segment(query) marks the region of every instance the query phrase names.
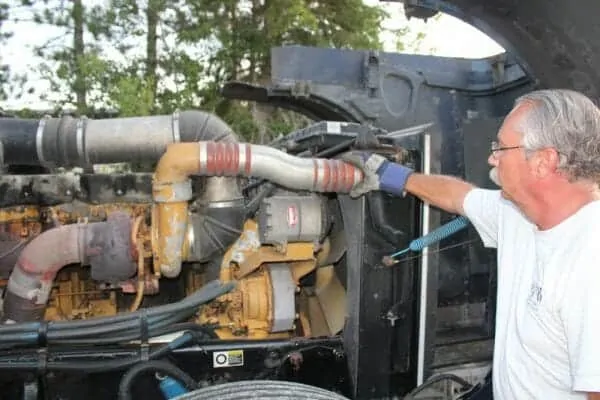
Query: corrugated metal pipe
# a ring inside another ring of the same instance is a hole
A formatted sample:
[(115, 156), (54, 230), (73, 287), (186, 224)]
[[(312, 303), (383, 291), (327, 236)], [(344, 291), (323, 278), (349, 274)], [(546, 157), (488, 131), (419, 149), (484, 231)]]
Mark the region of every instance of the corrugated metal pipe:
[(153, 195), (155, 203), (152, 226), (153, 236), (154, 261), (160, 268), (162, 274), (167, 277), (175, 277), (181, 272), (181, 261), (186, 259), (188, 252), (185, 246), (185, 237), (188, 224), (188, 202), (192, 195), (190, 175), (199, 175), (217, 177), (234, 177), (241, 176), (262, 178), (289, 189), (322, 192), (348, 193), (356, 183), (363, 179), (363, 173), (353, 166), (339, 160), (318, 158), (304, 158), (290, 155), (284, 152), (268, 146), (239, 143), (222, 143), (211, 141), (170, 145), (158, 164), (156, 169), (153, 187)]

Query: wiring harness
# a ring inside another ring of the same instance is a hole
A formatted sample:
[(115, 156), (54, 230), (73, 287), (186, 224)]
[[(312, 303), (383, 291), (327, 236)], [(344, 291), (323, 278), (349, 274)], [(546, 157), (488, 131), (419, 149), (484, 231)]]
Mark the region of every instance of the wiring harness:
[[(198, 307), (232, 290), (235, 286), (234, 282), (222, 283), (218, 281), (211, 281), (193, 294), (178, 302), (114, 316), (96, 318), (80, 321), (26, 322), (0, 326), (0, 349), (11, 349), (0, 354), (0, 369), (84, 370), (89, 372), (123, 368), (128, 367), (140, 361), (159, 358), (199, 337), (206, 338), (212, 336), (210, 327), (189, 323), (180, 323), (195, 315)], [(100, 359), (94, 354), (83, 354), (74, 349), (78, 345), (111, 345), (139, 340), (146, 352), (140, 356), (112, 356), (110, 360)], [(182, 331), (185, 333), (169, 343), (150, 351), (148, 344), (149, 338)], [(40, 349), (44, 349), (44, 358), (40, 362)], [(71, 350), (67, 351), (57, 350), (63, 345)], [(58, 347), (50, 353), (49, 346)]]

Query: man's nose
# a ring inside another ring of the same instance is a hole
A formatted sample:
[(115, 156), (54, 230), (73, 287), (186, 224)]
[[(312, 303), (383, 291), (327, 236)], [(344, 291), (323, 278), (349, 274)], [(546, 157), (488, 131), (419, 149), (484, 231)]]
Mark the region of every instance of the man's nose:
[(498, 161), (494, 155), (494, 154), (495, 153), (491, 152), (488, 158), (488, 164), (494, 167), (496, 167), (498, 165)]

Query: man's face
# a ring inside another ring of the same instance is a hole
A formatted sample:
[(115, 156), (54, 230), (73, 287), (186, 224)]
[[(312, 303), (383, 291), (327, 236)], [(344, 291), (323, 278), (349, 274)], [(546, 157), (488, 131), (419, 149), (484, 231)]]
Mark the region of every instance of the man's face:
[(530, 186), (532, 177), (530, 171), (530, 167), (523, 148), (522, 147), (522, 134), (519, 130), (520, 128), (518, 124), (531, 105), (524, 104), (517, 107), (507, 116), (497, 136), (496, 151), (492, 151), (488, 159), (488, 163), (494, 168), (492, 174), (495, 178), (496, 183), (501, 187), (503, 197), (517, 202), (526, 195), (525, 190)]

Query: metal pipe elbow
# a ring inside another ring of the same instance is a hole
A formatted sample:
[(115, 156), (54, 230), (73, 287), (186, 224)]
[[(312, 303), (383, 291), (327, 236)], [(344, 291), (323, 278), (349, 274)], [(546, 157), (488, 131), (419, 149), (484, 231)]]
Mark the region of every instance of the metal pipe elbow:
[(349, 163), (334, 159), (298, 157), (268, 146), (243, 143), (233, 143), (199, 142), (199, 165), (198, 174), (208, 176), (240, 176), (262, 178), (268, 180), (288, 189), (322, 192), (349, 193), (354, 186), (364, 178), (362, 171)]
[(136, 266), (132, 259), (130, 237), (131, 221), (129, 216), (123, 213), (115, 213), (110, 215), (106, 221), (87, 224), (75, 224), (60, 226), (43, 232), (23, 248), (10, 275), (3, 305), (3, 319), (7, 321), (30, 321), (43, 319), (46, 307), (57, 273), (65, 266), (73, 264), (91, 265), (91, 275), (94, 280), (118, 282), (135, 274)]
[(162, 275), (171, 278), (178, 276), (181, 270), (181, 265), (183, 257), (185, 234), (188, 224), (188, 202), (192, 197), (192, 188), (189, 176), (198, 169), (198, 143), (177, 143), (168, 146), (167, 150), (159, 160), (155, 173), (153, 185), (153, 195), (154, 203), (152, 227), (152, 236), (154, 252), (154, 262), (159, 268)]
[(69, 264), (82, 262), (84, 257), (83, 252), (83, 240), (88, 225), (75, 224), (57, 227), (44, 232), (32, 240), (22, 251), (8, 281), (7, 290), (3, 306), (5, 319), (16, 321), (41, 320), (50, 294), (55, 276), (61, 268)]

